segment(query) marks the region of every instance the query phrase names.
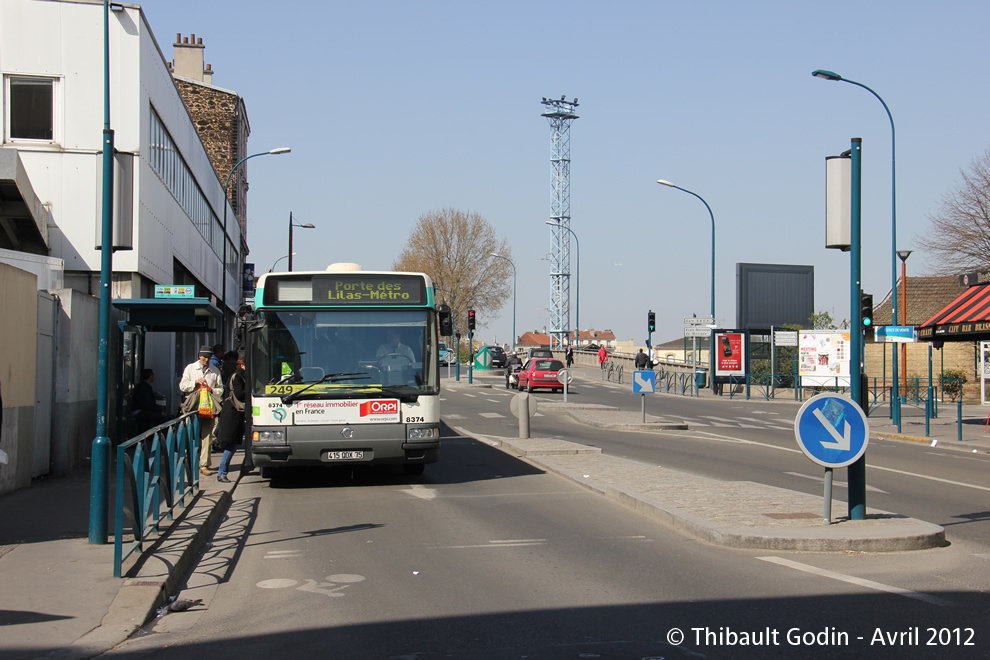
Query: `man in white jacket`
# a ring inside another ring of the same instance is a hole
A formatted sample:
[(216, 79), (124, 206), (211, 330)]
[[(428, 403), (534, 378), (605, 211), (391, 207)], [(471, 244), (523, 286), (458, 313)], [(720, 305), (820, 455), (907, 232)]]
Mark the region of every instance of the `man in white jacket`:
[[(214, 401), (219, 404), (223, 395), (223, 387), (221, 374), (217, 368), (208, 363), (214, 351), (208, 346), (202, 346), (199, 352), (197, 361), (186, 366), (179, 384), (179, 389), (188, 396), (194, 392), (198, 393), (201, 386), (205, 385), (209, 388)], [(200, 461), (200, 473), (207, 476), (212, 474), (210, 437), (215, 421), (214, 417), (201, 417), (199, 421), (199, 435), (201, 444)]]

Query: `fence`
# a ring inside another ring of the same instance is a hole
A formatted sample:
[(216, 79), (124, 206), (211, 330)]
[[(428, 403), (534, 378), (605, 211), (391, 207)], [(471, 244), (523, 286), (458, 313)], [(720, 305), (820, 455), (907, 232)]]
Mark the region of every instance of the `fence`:
[[(133, 437), (117, 447), (116, 468), (116, 498), (114, 554), (114, 577), (121, 577), (123, 561), (135, 551), (143, 552), (145, 543), (154, 535), (159, 534), (163, 513), (166, 520), (172, 521), (174, 510), (187, 506), (186, 498), (194, 495), (199, 489), (199, 418), (195, 411)], [(133, 539), (125, 546), (125, 528)]]

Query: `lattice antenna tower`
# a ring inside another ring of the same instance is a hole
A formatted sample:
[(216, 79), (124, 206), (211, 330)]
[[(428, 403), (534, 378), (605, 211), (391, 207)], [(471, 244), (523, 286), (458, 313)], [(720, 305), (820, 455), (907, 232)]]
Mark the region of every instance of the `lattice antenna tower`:
[(567, 101), (564, 95), (559, 100), (543, 97), (542, 104), (546, 107), (542, 115), (547, 118), (551, 128), (551, 163), (552, 167), (551, 234), (550, 269), (551, 282), (549, 320), (552, 347), (561, 348), (570, 333), (569, 323), (570, 313), (570, 233), (569, 229), (570, 215), (570, 124), (579, 117), (575, 112), (579, 100)]

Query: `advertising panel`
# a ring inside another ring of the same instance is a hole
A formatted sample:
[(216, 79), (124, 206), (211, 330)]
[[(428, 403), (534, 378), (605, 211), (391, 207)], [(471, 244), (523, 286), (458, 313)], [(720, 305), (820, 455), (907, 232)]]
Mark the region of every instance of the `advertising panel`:
[(716, 333), (714, 346), (715, 376), (740, 376), (745, 374), (745, 345), (743, 333)]
[(850, 386), (850, 377), (849, 353), (850, 347), (850, 334), (837, 332), (801, 332), (799, 340), (799, 372), (803, 386)]

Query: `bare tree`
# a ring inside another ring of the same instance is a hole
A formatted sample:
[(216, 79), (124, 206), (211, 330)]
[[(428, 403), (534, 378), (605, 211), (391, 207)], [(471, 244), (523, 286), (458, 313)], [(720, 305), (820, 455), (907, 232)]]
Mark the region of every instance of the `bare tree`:
[(476, 310), (478, 325), (484, 327), (511, 296), (512, 267), (505, 260), (492, 257), (493, 253), (513, 259), (506, 239), (498, 239), (492, 226), (478, 214), (449, 208), (422, 214), (410, 235), (407, 246), (393, 263), (393, 269), (410, 272), (424, 272), (431, 276), (438, 291), (438, 299), (453, 308), (456, 330), (466, 334), (467, 308), (471, 307)]
[(986, 270), (990, 265), (990, 148), (980, 158), (973, 161), (968, 172), (961, 171), (962, 183), (957, 189), (945, 195), (937, 213), (929, 216), (930, 225), (926, 234), (918, 241), (933, 257), (935, 274), (946, 275), (975, 270)]

